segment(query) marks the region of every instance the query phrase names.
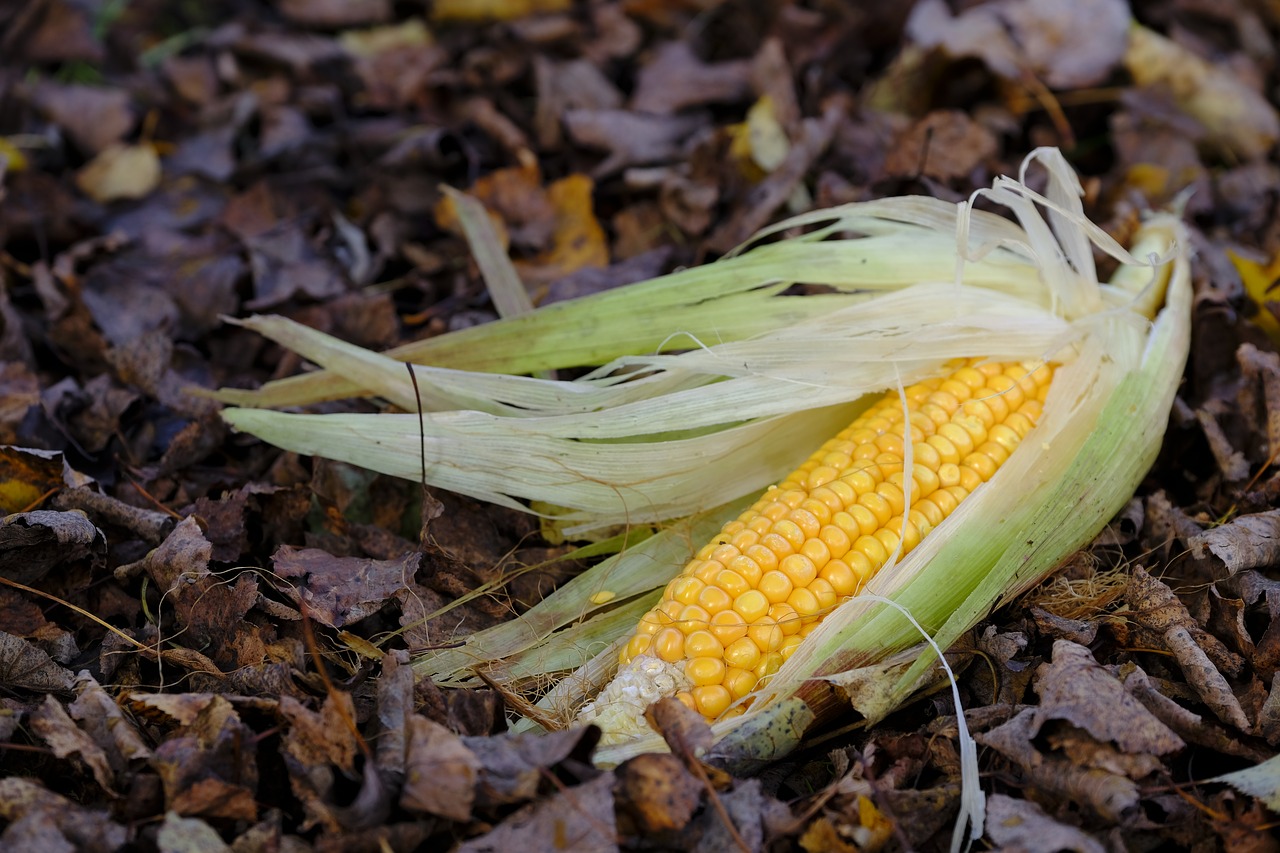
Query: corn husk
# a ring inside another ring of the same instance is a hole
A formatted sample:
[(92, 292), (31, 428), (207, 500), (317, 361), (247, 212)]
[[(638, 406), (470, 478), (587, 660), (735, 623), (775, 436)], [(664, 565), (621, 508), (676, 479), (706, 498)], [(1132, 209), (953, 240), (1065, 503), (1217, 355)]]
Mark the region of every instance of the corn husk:
[[(224, 392), (223, 399), (243, 405), (297, 405), (354, 393), (385, 398), (410, 414), (316, 416), (237, 408), (223, 413), (231, 425), (294, 451), (322, 455), (526, 510), (534, 501), (567, 536), (602, 534), (622, 526), (659, 523), (661, 532), (590, 569), (518, 618), (416, 661), (416, 671), (444, 683), (473, 684), (475, 668), (514, 686), (583, 661), (540, 698), (542, 709), (565, 720), (612, 675), (618, 642), (635, 627), (626, 617), (643, 612), (695, 549), (767, 484), (778, 480), (880, 393), (937, 374), (944, 362), (960, 356), (1059, 363), (1043, 419), (1004, 466), (908, 555), (882, 570), (869, 585), (874, 597), (857, 597), (832, 613), (740, 717), (714, 724), (720, 760), (741, 764), (770, 759), (792, 747), (816, 717), (832, 709), (812, 685), (832, 681), (868, 719), (878, 719), (908, 698), (938, 659), (920, 639), (922, 629), (944, 649), (998, 605), (1031, 586), (1096, 534), (1131, 495), (1157, 453), (1189, 344), (1190, 284), (1182, 227), (1172, 215), (1151, 217), (1131, 254), (1085, 218), (1076, 177), (1056, 149), (1040, 149), (1026, 161), (1048, 174), (1044, 195), (1005, 177), (982, 193), (1018, 220), (925, 198), (889, 199), (806, 214), (771, 228), (738, 253), (715, 263), (436, 339), (382, 357), (277, 318), (253, 318), (247, 325), (301, 353), (324, 370), (252, 392)], [(588, 363), (602, 367), (572, 383), (515, 374)], [(605, 763), (664, 747), (655, 735), (604, 749)], [(1110, 284), (1097, 281), (1095, 248), (1123, 264)], [(781, 295), (793, 283), (827, 285), (833, 292), (803, 297)], [(419, 396), (400, 358), (428, 358), (433, 366), (415, 366)]]

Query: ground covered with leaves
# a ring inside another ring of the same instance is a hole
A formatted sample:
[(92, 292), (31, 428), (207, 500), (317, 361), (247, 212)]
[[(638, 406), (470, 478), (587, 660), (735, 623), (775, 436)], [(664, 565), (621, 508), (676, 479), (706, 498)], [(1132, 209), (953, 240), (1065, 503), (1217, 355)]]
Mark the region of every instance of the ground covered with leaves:
[(665, 724), (673, 754), (642, 756), (610, 771), (592, 766), (593, 729), (511, 737), (502, 685), (448, 691), (412, 676), (412, 656), (517, 615), (577, 569), (531, 517), (321, 460), (292, 456), (230, 432), (194, 388), (255, 387), (304, 365), (224, 318), (274, 311), (365, 347), (383, 349), (496, 318), (445, 186), (482, 200), (535, 305), (574, 298), (717, 257), (788, 212), (914, 192), (960, 201), (1041, 145), (1060, 146), (1085, 180), (1089, 215), (1122, 243), (1144, 211), (1182, 203), (1194, 238), (1196, 303), (1192, 354), (1159, 462), (1124, 514), (1039, 590), (1004, 607), (949, 656), (979, 749), (990, 847), (1014, 850), (1277, 849), (1280, 726), (1280, 325), (1269, 288), (1280, 275), (1278, 5), (1264, 0), (1137, 0), (851, 3), (828, 0), (220, 0), (0, 0), (0, 510), (0, 849), (41, 851), (570, 850), (648, 849), (849, 851), (947, 848), (959, 802), (958, 728), (949, 693), (924, 696), (873, 728), (850, 724), (809, 740), (786, 760), (732, 774), (696, 758), (697, 732)]

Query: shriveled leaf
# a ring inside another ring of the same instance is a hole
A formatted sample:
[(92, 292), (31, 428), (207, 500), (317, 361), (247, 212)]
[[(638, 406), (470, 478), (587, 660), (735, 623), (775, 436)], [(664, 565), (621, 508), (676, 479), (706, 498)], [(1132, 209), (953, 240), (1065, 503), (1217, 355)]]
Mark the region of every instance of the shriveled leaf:
[(604, 853), (618, 850), (612, 790), (614, 780), (612, 774), (604, 773), (592, 781), (563, 791), (542, 802), (531, 805), (507, 819), (485, 835), (465, 842), (457, 848), (460, 853), (503, 853), (515, 849), (535, 853), (555, 853), (562, 850), (571, 849), (588, 853)]
[(1268, 512), (1242, 516), (1232, 520), (1223, 525), (1209, 529), (1192, 538), (1189, 543), (1196, 557), (1205, 558), (1211, 554), (1223, 562), (1230, 573), (1273, 565), (1280, 560), (1280, 509)]
[(36, 582), (55, 569), (88, 558), (100, 559), (105, 555), (106, 537), (81, 511), (62, 512), (38, 510), (32, 512), (12, 514), (0, 519), (0, 575), (28, 585)]
[(0, 683), (11, 687), (41, 692), (70, 690), (75, 682), (70, 672), (57, 664), (45, 653), (28, 641), (0, 631)]

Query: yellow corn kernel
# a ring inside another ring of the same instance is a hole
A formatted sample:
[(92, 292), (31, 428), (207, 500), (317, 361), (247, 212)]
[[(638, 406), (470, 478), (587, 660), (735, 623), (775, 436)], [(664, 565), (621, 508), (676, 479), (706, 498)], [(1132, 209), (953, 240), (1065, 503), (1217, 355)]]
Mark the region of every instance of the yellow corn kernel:
[[(681, 668), (688, 687), (676, 696), (711, 720), (744, 707), (752, 692), (768, 680), (832, 609), (858, 592), (893, 555), (904, 556), (992, 476), (1034, 426), (1046, 395), (1053, 368), (1042, 363), (1008, 364), (972, 361), (956, 364), (949, 376), (924, 381), (903, 389), (909, 410), (905, 418), (899, 393), (887, 394), (777, 486), (769, 488), (753, 507), (725, 525), (668, 586), (663, 600), (643, 618), (621, 653), (622, 663), (652, 655)], [(908, 473), (903, 462), (909, 440), (913, 463)]]

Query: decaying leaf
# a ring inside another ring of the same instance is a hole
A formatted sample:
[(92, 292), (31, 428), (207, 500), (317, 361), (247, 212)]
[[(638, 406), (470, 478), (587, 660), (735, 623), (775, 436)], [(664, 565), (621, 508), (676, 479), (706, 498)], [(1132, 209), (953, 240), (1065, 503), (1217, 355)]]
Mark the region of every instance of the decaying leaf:
[(1210, 553), (1224, 563), (1231, 575), (1244, 570), (1275, 565), (1280, 559), (1280, 509), (1268, 512), (1242, 516), (1232, 520), (1223, 525), (1207, 530), (1194, 537), (1189, 543), (1196, 557), (1206, 558)]
[(1086, 647), (1064, 640), (1054, 642), (1052, 663), (1042, 666), (1037, 673), (1035, 689), (1042, 699), (1034, 713), (1034, 725), (1038, 730), (1051, 720), (1063, 720), (1090, 733), (1095, 739), (1114, 743), (1126, 753), (1162, 755), (1182, 749), (1186, 744), (1127, 693), (1119, 680), (1100, 666)]
[(70, 690), (74, 683), (72, 674), (52, 660), (49, 655), (26, 640), (0, 631), (0, 683), (10, 687), (42, 692)]
[(986, 832), (991, 841), (1005, 849), (1048, 849), (1081, 853), (1103, 853), (1107, 849), (1097, 840), (1081, 830), (1054, 820), (1033, 802), (1000, 794), (988, 796)]
[(375, 560), (353, 557), (337, 557), (318, 549), (296, 549), (284, 545), (272, 558), (275, 573), (294, 582), (286, 591), (295, 602), (305, 604), (307, 614), (321, 623), (335, 628), (358, 621), (376, 611), (399, 590), (411, 584), (422, 557), (421, 553), (413, 552), (395, 560)]
[(101, 559), (107, 543), (103, 534), (81, 511), (62, 512), (37, 510), (30, 512), (13, 514), (0, 519), (0, 575), (28, 585), (36, 582), (55, 569), (86, 558)]

